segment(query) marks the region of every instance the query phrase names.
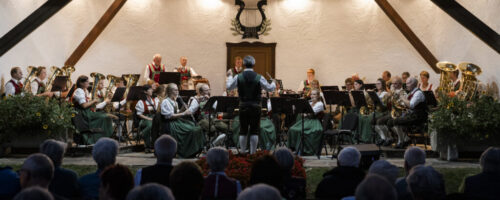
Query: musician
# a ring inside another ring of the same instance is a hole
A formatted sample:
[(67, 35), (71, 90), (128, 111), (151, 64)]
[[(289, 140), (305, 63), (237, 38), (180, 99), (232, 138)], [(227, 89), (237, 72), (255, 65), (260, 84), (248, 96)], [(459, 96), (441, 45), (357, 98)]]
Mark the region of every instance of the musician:
[(432, 91), (432, 83), (431, 85), (428, 81), (430, 76), (429, 72), (428, 72), (424, 70), (420, 74), (420, 82), (418, 86), (421, 91)]
[(392, 82), (391, 79), (391, 73), (388, 71), (384, 71), (382, 75), (382, 80), (383, 78), (386, 83), (388, 89), (392, 88), (391, 87)]
[(398, 136), (398, 144), (395, 146), (398, 148), (402, 148), (406, 147), (409, 143), (409, 137), (403, 131), (403, 127), (406, 127), (414, 125), (420, 126), (427, 121), (427, 117), (428, 115), (426, 102), (425, 97), (422, 91), (417, 87), (418, 83), (417, 79), (412, 77), (407, 80), (407, 85), (409, 93), (408, 97), (400, 96), (400, 99), (409, 110), (409, 111), (400, 117), (393, 120), (389, 120), (388, 125), (394, 129)]
[[(392, 116), (390, 112), (385, 115), (381, 117), (379, 117), (376, 121), (375, 130), (379, 135), (381, 139), (381, 140), (377, 142), (377, 145), (390, 146), (394, 141), (394, 140), (388, 128), (388, 121), (392, 119)], [(392, 108), (391, 106), (391, 111), (397, 109), (395, 104), (397, 104), (397, 97), (399, 100), (399, 96), (406, 96), (403, 94), (406, 94), (402, 88), (402, 80), (400, 77), (397, 76), (393, 77), (393, 81), (390, 93), (389, 101), (391, 102)]]
[(232, 77), (231, 74), (227, 74), (226, 88), (230, 90), (238, 87), (239, 101), (240, 99), (239, 112), (239, 118), (241, 123), (239, 141), (242, 153), (246, 153), (247, 135), (250, 134), (250, 153), (252, 154), (256, 152), (257, 145), (260, 126), (261, 104), (261, 89), (265, 89), (267, 91), (273, 91), (276, 87), (274, 79), (271, 84), (262, 76), (253, 71), (253, 68), (255, 64), (255, 58), (249, 55), (244, 57), (243, 64), (245, 67), (244, 71), (236, 76)]
[(403, 72), (401, 76), (403, 83), (403, 89), (407, 90), (406, 89), (406, 80), (410, 77), (410, 73), (408, 72)]
[(324, 110), (324, 104), (321, 102), (319, 90), (313, 89), (311, 92), (311, 99), (309, 102), (314, 112), (314, 116), (306, 116), (303, 120), (302, 115), (298, 117), (296, 123), (291, 127), (288, 132), (288, 147), (296, 151), (300, 151), (299, 147), (301, 142), (302, 126), (302, 119), (304, 122), (304, 141), (302, 141), (303, 147), (303, 155), (311, 155), (315, 154), (319, 145), (321, 141), (321, 135), (323, 130), (321, 122), (321, 114)]
[(176, 140), (178, 145), (177, 152), (180, 157), (187, 158), (194, 157), (197, 153), (201, 151), (204, 145), (205, 140), (201, 127), (196, 124), (193, 121), (183, 118), (192, 114), (189, 108), (181, 112), (180, 106), (178, 104), (176, 99), (179, 98), (179, 92), (178, 88), (176, 84), (170, 83), (167, 87), (167, 98), (161, 102), (161, 114), (163, 118), (162, 127), (163, 125), (162, 132), (173, 136)]
[(167, 71), (165, 65), (160, 63), (163, 61), (162, 60), (162, 56), (160, 54), (156, 54), (153, 56), (153, 60), (151, 64), (146, 65), (144, 74), (145, 82), (149, 81), (147, 80), (152, 80), (157, 83), (159, 82), (160, 72), (165, 72)]
[(109, 96), (107, 97), (105, 96), (104, 85), (104, 79), (103, 81), (102, 79), (98, 81), (96, 89), (96, 96), (100, 102), (101, 103), (96, 104), (95, 109), (98, 111), (103, 111), (103, 110), (107, 104), (111, 103), (111, 101), (112, 95), (110, 98)]
[[(235, 66), (227, 71), (227, 74), (229, 74), (234, 77), (235, 76), (243, 71), (243, 60), (240, 56), (236, 56), (235, 59)], [(224, 96), (238, 96), (237, 89), (229, 90), (226, 89), (225, 94), (222, 95)]]
[[(191, 77), (198, 76), (198, 75), (194, 70), (193, 68), (186, 66), (188, 61), (186, 57), (184, 56), (183, 55), (180, 59), (180, 66), (177, 67), (172, 71), (181, 73), (181, 89), (185, 90), (190, 88), (190, 87), (194, 87), (194, 86), (192, 82), (190, 82)], [(195, 89), (193, 88), (191, 88), (191, 89)]]
[[(115, 85), (111, 90), (111, 93), (114, 94), (117, 88), (122, 87), (126, 87), (127, 83), (127, 81), (122, 77), (121, 77), (116, 80)], [(120, 106), (122, 111), (123, 109), (124, 111), (126, 102), (126, 97), (122, 97), (124, 98), (119, 102), (113, 102), (113, 108), (117, 111)]]
[(89, 87), (89, 78), (84, 75), (78, 77), (76, 84), (77, 88), (73, 95), (73, 99), (76, 111), (83, 115), (83, 119), (87, 120), (87, 123), (90, 129), (99, 128), (102, 130), (102, 133), (98, 133), (90, 135), (83, 134), (82, 136), (84, 140), (87, 144), (92, 144), (96, 142), (100, 137), (110, 137), (113, 132), (112, 123), (112, 119), (110, 115), (104, 113), (96, 112), (92, 112), (91, 107), (101, 101), (98, 99), (90, 100), (87, 88)]
[(153, 92), (153, 88), (149, 85), (143, 85), (144, 91), (146, 95), (146, 99), (138, 101), (135, 107), (136, 113), (140, 120), (139, 125), (140, 130), (141, 130), (140, 134), (143, 135), (146, 152), (151, 152), (152, 146), (153, 146), (152, 142), (151, 133), (153, 118), (156, 112), (157, 112), (157, 108), (160, 103), (158, 98), (152, 98)]
[[(356, 106), (353, 110), (357, 112), (358, 116), (358, 128), (355, 133), (360, 141), (368, 143), (371, 141), (372, 137), (372, 131), (371, 127), (372, 115), (367, 113), (369, 108), (365, 106), (360, 107), (356, 105)], [(354, 90), (357, 91), (362, 91), (364, 95), (365, 100), (368, 106), (369, 98), (368, 94), (365, 89), (364, 82), (361, 80), (355, 80), (354, 83)], [(351, 100), (351, 104), (355, 105), (354, 99), (352, 95), (350, 96)], [(362, 113), (362, 111), (365, 112), (366, 110), (366, 113)]]
[[(299, 84), (298, 93), (304, 94), (305, 96), (309, 96), (312, 88), (312, 83), (315, 79), (315, 70), (313, 69), (308, 69), (307, 72), (307, 79), (303, 81)], [(318, 89), (319, 87), (319, 81), (318, 83)]]
[(35, 76), (34, 80), (30, 83), (30, 90), (33, 95), (40, 96), (46, 96), (51, 97), (55, 95), (56, 97), (60, 97), (61, 93), (62, 92), (54, 92), (46, 91), (47, 86), (45, 82), (43, 81), (45, 80), (47, 76), (47, 72), (45, 67), (41, 66), (36, 69)]
[(459, 70), (455, 70), (457, 71), (454, 71), (450, 73), (448, 73), (449, 75), (450, 80), (453, 82), (453, 92), (455, 92), (459, 90), (460, 90), (460, 79), (458, 78), (459, 76)]
[(20, 94), (23, 95), (23, 88), (24, 86), (21, 80), (23, 78), (23, 74), (21, 68), (19, 67), (13, 67), (10, 72), (12, 79), (5, 84), (5, 96), (9, 96), (18, 95)]
[[(190, 112), (193, 114), (201, 127), (206, 133), (211, 133), (217, 131), (224, 132), (228, 130), (227, 124), (219, 120), (215, 121), (212, 121), (209, 131), (209, 126), (208, 111), (202, 111), (207, 102), (210, 97), (210, 89), (208, 85), (204, 83), (200, 83), (196, 85), (196, 89), (197, 95), (190, 98), (188, 103)], [(215, 109), (217, 104), (215, 102), (213, 108)]]

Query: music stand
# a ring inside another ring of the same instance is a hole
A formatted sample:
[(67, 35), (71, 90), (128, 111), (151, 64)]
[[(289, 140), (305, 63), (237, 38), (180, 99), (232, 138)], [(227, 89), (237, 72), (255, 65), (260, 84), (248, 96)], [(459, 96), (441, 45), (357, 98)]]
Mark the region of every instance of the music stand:
[[(208, 110), (209, 122), (208, 144), (205, 145), (209, 147), (210, 149), (211, 141), (211, 136), (210, 138), (212, 119), (212, 112), (233, 113), (235, 108), (239, 107), (239, 101), (238, 97), (216, 96), (214, 96), (209, 98), (203, 109), (204, 110)], [(225, 141), (226, 148), (228, 148), (227, 139), (231, 137), (229, 135), (231, 124), (231, 120), (229, 120), (228, 129), (227, 131), (228, 135), (226, 138), (226, 143)], [(217, 104), (215, 109), (213, 109), (213, 106), (216, 102)], [(231, 140), (229, 139), (229, 141), (233, 141)]]
[[(284, 97), (271, 97), (271, 102), (272, 112), (275, 113), (279, 114), (292, 115), (293, 117), (293, 104), (292, 102), (294, 98)], [(278, 145), (287, 144), (284, 140), (282, 135), (286, 134), (285, 133), (281, 128), (281, 124), (286, 122), (286, 120), (284, 120), (285, 122), (284, 122), (280, 120), (280, 126), (278, 126), (278, 132), (279, 130), (278, 139)]]
[(426, 103), (429, 106), (435, 107), (439, 104), (438, 103), (433, 92), (434, 91), (423, 91), (425, 97)]
[(51, 92), (63, 92), (61, 91), (65, 90), (66, 84), (68, 80), (68, 76), (56, 76), (56, 78), (54, 80), (51, 90)]
[(194, 90), (180, 90), (179, 92), (179, 96), (181, 96), (184, 102), (188, 102), (188, 101), (191, 97), (196, 95), (196, 91)]
[(367, 103), (364, 95), (364, 91), (351, 91), (351, 93), (353, 97), (355, 105), (355, 107), (360, 108), (363, 106), (367, 106)]
[(305, 99), (293, 99), (291, 102), (293, 106), (295, 108), (294, 112), (296, 113), (300, 113), (302, 116), (302, 128), (300, 137), (300, 141), (299, 146), (297, 151), (297, 155), (301, 156), (303, 151), (304, 145), (304, 127), (305, 115), (308, 114), (314, 114), (314, 111), (313, 111), (311, 106), (307, 100)]
[(370, 84), (366, 83), (368, 84), (364, 84), (366, 90), (372, 90), (376, 89), (376, 84), (374, 83), (368, 83)]
[[(384, 107), (380, 99), (375, 91), (368, 91), (369, 96), (374, 104), (374, 109), (372, 117), (372, 121), (376, 122), (377, 118), (375, 112), (377, 106), (380, 106), (382, 108)], [(372, 143), (375, 143), (376, 132), (375, 127), (372, 123), (372, 131), (373, 135), (372, 139)]]
[(166, 84), (173, 83), (177, 85), (178, 86), (180, 86), (181, 78), (181, 73), (177, 72), (160, 72), (159, 82), (157, 83), (162, 84)]
[[(123, 99), (126, 88), (124, 87), (117, 87), (115, 91), (113, 96), (111, 100), (111, 102), (119, 102)], [(136, 87), (135, 85), (134, 87)]]
[(337, 86), (320, 86), (320, 88), (322, 92), (329, 91), (339, 91), (339, 87)]

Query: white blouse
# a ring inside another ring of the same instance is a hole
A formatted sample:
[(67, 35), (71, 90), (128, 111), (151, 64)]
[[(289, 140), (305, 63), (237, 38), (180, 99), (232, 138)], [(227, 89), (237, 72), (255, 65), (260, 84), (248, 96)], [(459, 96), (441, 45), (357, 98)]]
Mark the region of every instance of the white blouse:
[[(188, 109), (189, 109), (191, 113), (193, 113), (197, 112), (200, 107), (198, 100), (194, 97), (191, 97), (189, 100), (188, 105)], [(215, 110), (217, 106), (217, 100), (212, 106), (213, 109)]]
[(81, 105), (87, 102), (87, 92), (86, 92), (82, 89), (81, 88), (77, 88), (74, 93), (73, 98), (79, 105)]
[[(170, 119), (173, 115), (179, 112), (179, 108), (177, 103), (176, 101), (169, 98), (167, 98), (163, 100), (161, 104), (161, 115), (163, 115), (166, 119)], [(177, 112), (174, 111), (177, 110)]]
[(312, 107), (313, 110), (315, 115), (322, 111), (324, 111), (324, 106), (322, 102), (320, 101), (317, 102), (313, 105), (312, 101), (309, 102)]
[(153, 101), (149, 100), (142, 101), (142, 100), (137, 102), (135, 109), (136, 109), (137, 115), (141, 115), (144, 114), (145, 110), (144, 103), (142, 102), (146, 102), (148, 110), (151, 112), (155, 110), (157, 110), (157, 106), (159, 105), (159, 100), (158, 98), (154, 98)]

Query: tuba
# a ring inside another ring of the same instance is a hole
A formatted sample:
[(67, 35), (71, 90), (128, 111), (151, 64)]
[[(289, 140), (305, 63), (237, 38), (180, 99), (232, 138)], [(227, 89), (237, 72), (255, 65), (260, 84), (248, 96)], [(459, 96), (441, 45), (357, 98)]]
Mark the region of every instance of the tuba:
[(51, 91), (52, 85), (54, 84), (52, 84), (55, 79), (56, 76), (62, 76), (63, 74), (63, 73), (62, 69), (59, 68), (55, 66), (52, 66), (51, 69), (52, 74), (47, 81), (47, 87), (45, 91)]
[(458, 67), (454, 64), (450, 62), (439, 62), (435, 65), (441, 70), (440, 75), (440, 83), (438, 88), (438, 92), (443, 92), (447, 94), (448, 93), (454, 90), (453, 81), (449, 78), (449, 74), (453, 72), (458, 70)]
[(396, 92), (393, 93), (390, 100), (391, 100), (392, 108), (391, 113), (391, 117), (394, 119), (401, 116), (406, 109), (406, 105), (405, 107), (404, 102), (402, 102), (400, 98), (402, 97), (406, 97), (407, 96), (407, 92), (403, 89), (400, 89), (400, 91)]
[(103, 74), (95, 72), (92, 72), (90, 75), (94, 80), (92, 87), (91, 94), (91, 100), (94, 100), (96, 98), (97, 94), (97, 88), (100, 80), (104, 80), (105, 78), (105, 76)]
[(70, 89), (72, 85), (71, 76), (71, 75), (75, 70), (74, 66), (70, 65), (66, 65), (62, 67), (63, 72), (64, 76), (68, 76), (68, 80), (66, 86), (67, 89)]
[(458, 98), (462, 99), (463, 100), (469, 100), (473, 98), (475, 96), (479, 83), (476, 77), (478, 75), (480, 75), (482, 71), (480, 67), (474, 64), (470, 63), (459, 63), (459, 68), (462, 73), (460, 91), (458, 94)]
[[(31, 87), (30, 84), (32, 80), (35, 76), (37, 69), (36, 67), (32, 66), (28, 66), (27, 70), (28, 74), (28, 75), (25, 79), (24, 83), (24, 87), (23, 90), (26, 91), (31, 91), (30, 88)], [(35, 93), (34, 95), (36, 95)]]

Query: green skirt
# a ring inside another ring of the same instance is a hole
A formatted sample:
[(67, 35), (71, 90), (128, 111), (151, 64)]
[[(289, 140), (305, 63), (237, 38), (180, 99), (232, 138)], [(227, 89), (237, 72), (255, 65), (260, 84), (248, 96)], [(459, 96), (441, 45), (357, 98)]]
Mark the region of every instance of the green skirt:
[(181, 118), (173, 120), (168, 122), (169, 124), (170, 132), (172, 136), (177, 142), (177, 153), (180, 157), (185, 158), (189, 158), (193, 157), (203, 149), (205, 142), (205, 138), (202, 131), (201, 127), (196, 124), (192, 121)]
[[(141, 134), (144, 139), (144, 144), (146, 148), (152, 148), (153, 144), (151, 144), (155, 141), (152, 141), (151, 134), (152, 125), (153, 121), (151, 120), (140, 119), (139, 126), (141, 130), (140, 134)], [(152, 114), (146, 116), (153, 118), (155, 116)]]
[(89, 144), (94, 144), (99, 138), (104, 137), (111, 137), (113, 133), (112, 119), (105, 114), (107, 113), (99, 112), (94, 112), (89, 109), (83, 109), (79, 111), (87, 121), (89, 125), (89, 129), (93, 129), (100, 128), (102, 131), (102, 133), (94, 134), (90, 135), (84, 134), (82, 136), (84, 141), (82, 142)]
[[(304, 132), (303, 151), (303, 155), (312, 155), (316, 154), (318, 148), (321, 142), (321, 138), (323, 130), (320, 120), (316, 119), (305, 118), (304, 123)], [(296, 123), (289, 129), (288, 134), (288, 147), (297, 151), (299, 147), (301, 138), (302, 126), (302, 117), (298, 116)]]
[[(258, 142), (259, 147), (263, 150), (273, 150), (275, 149), (276, 141), (276, 130), (274, 125), (270, 119), (266, 117), (261, 117), (260, 125), (259, 144)], [(232, 139), (235, 145), (239, 147), (239, 137), (240, 127), (239, 116), (236, 116), (233, 121), (231, 125), (231, 129), (233, 133), (232, 135)]]

